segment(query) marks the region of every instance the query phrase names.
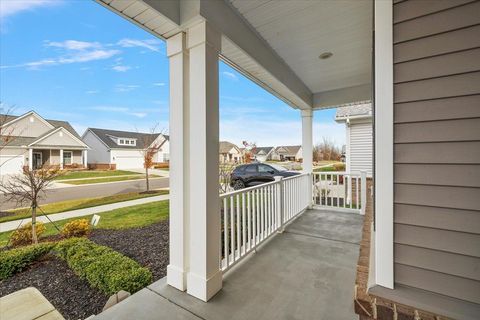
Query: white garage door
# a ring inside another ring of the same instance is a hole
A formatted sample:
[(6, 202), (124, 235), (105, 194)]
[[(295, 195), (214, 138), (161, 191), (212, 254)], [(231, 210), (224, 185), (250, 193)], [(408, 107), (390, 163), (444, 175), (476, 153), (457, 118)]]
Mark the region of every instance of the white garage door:
[(143, 157), (141, 156), (130, 156), (120, 155), (122, 156), (117, 156), (115, 157), (116, 169), (139, 169), (143, 168)]
[(15, 155), (9, 156), (5, 155), (1, 155), (3, 156), (0, 156), (0, 175), (21, 173), (21, 172), (24, 162), (23, 156)]

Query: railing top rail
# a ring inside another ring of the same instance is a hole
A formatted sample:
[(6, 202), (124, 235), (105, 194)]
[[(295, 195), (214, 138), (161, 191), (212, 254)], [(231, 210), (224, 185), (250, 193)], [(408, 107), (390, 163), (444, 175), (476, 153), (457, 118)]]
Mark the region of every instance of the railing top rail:
[(220, 199), (234, 195), (244, 193), (253, 190), (260, 189), (266, 186), (268, 186), (278, 184), (281, 182), (279, 181), (272, 181), (274, 182), (270, 182), (254, 186), (245, 188), (238, 190), (233, 191), (221, 194), (220, 195)]
[(282, 180), (289, 180), (301, 177), (306, 176), (309, 174), (307, 173), (301, 173), (301, 174), (288, 177), (283, 178)]
[[(272, 181), (272, 182), (265, 183), (255, 186), (249, 187), (242, 189), (220, 194), (220, 198), (222, 199), (226, 197), (232, 196), (238, 194), (244, 193), (249, 191), (259, 189), (267, 186), (274, 185), (280, 183), (280, 179), (276, 181)], [(303, 173), (301, 174), (281, 179), (284, 180), (288, 180), (297, 178), (302, 177), (308, 175), (308, 173)]]
[(329, 174), (338, 175), (351, 176), (360, 177), (362, 173), (358, 172), (349, 173), (341, 171), (326, 171), (324, 172), (313, 172), (313, 174), (318, 175), (331, 175)]

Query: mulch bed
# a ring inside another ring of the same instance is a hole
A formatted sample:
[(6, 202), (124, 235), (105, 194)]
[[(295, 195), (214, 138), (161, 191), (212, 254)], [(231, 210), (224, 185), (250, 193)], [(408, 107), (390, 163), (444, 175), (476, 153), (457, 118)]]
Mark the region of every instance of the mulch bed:
[[(98, 290), (90, 287), (88, 283), (75, 275), (65, 262), (53, 256), (49, 257), (33, 265), (28, 269), (0, 282), (0, 297), (21, 289), (32, 286), (40, 290), (45, 297), (53, 304), (66, 319), (82, 319), (94, 314), (100, 313), (108, 298), (108, 297)], [(169, 262), (169, 222), (167, 220), (145, 227), (117, 230), (94, 230), (90, 236), (91, 240), (101, 245), (107, 246), (131, 258), (152, 271), (154, 281), (166, 276), (166, 268)]]
[(57, 309), (66, 319), (83, 319), (89, 316), (100, 312), (107, 301), (108, 297), (96, 289), (90, 287), (88, 283), (76, 276), (64, 261), (52, 256), (31, 266), (30, 268), (7, 279), (0, 282), (0, 297), (24, 288), (33, 287), (37, 288)]
[(158, 280), (166, 276), (166, 269), (169, 262), (169, 222), (167, 220), (154, 224), (145, 227), (116, 230), (101, 230), (103, 229), (94, 230), (90, 236), (90, 239), (98, 244), (107, 246), (115, 250), (136, 261), (141, 265), (148, 268), (152, 272), (154, 281)]

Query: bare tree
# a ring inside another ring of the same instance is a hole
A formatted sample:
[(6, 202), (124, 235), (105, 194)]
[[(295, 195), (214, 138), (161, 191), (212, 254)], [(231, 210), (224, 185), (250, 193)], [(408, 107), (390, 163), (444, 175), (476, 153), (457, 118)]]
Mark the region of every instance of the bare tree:
[(219, 190), (221, 194), (224, 193), (228, 192), (230, 190), (231, 174), (233, 171), (235, 167), (234, 165), (228, 163), (224, 163), (219, 165)]
[(51, 184), (55, 178), (61, 174), (59, 168), (49, 168), (45, 167), (36, 170), (24, 169), (22, 174), (13, 176), (7, 181), (0, 181), (0, 193), (3, 193), (7, 201), (15, 201), (19, 207), (27, 204), (30, 206), (32, 215), (32, 243), (37, 244), (38, 242), (36, 228), (36, 224), (37, 210), (39, 206), (39, 201), (45, 197), (45, 192)]
[(314, 147), (313, 151), (313, 155), (314, 161), (329, 160), (340, 160), (341, 154), (341, 150), (333, 141), (326, 137), (323, 137), (321, 143), (317, 143)]
[(163, 134), (163, 129), (161, 133), (156, 133), (158, 124), (150, 128), (149, 134), (143, 135), (142, 141), (143, 145), (143, 149), (141, 151), (144, 163), (146, 184), (146, 192), (150, 192), (149, 169), (153, 167), (154, 163), (154, 158), (156, 154), (160, 151), (161, 143), (156, 138), (161, 134)]
[[(1, 151), (14, 140), (15, 136), (13, 135), (15, 128), (16, 127), (12, 126), (6, 127), (5, 124), (10, 121), (10, 116), (12, 113), (14, 109), (14, 107), (7, 107), (9, 108), (0, 107), (0, 151)], [(2, 165), (0, 162), (0, 166)]]

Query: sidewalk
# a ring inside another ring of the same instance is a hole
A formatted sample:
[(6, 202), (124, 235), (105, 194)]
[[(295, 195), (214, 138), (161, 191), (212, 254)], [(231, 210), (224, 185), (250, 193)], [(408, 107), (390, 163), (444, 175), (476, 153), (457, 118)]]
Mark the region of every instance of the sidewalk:
[[(162, 195), (145, 198), (126, 201), (93, 207), (82, 209), (74, 210), (53, 214), (49, 214), (48, 216), (50, 220), (43, 216), (38, 216), (36, 221), (40, 221), (44, 223), (49, 223), (51, 219), (51, 221), (57, 221), (72, 218), (86, 216), (99, 213), (113, 210), (126, 207), (142, 204), (165, 200), (169, 199), (169, 195)], [(4, 232), (14, 230), (20, 226), (31, 221), (30, 217), (25, 219), (5, 222), (0, 224), (0, 232)]]
[[(165, 177), (169, 177), (169, 172), (170, 171), (166, 170), (152, 168), (150, 169), (149, 170), (149, 174), (159, 175), (160, 176)], [(129, 169), (129, 171), (131, 171), (139, 173), (145, 174), (145, 169)]]

